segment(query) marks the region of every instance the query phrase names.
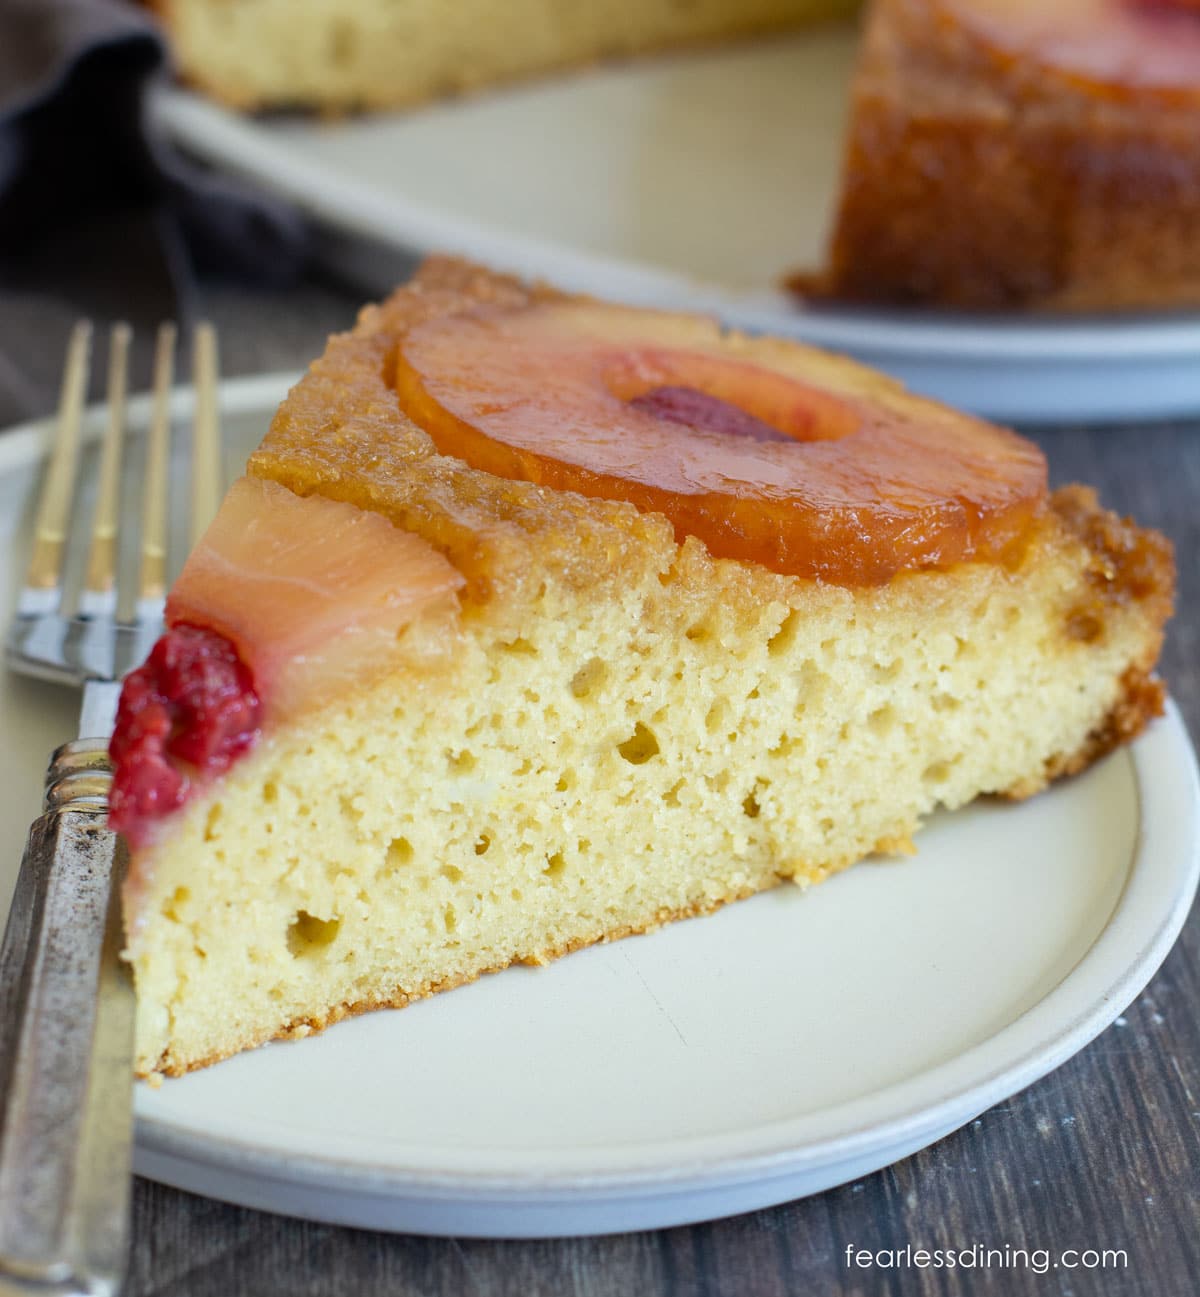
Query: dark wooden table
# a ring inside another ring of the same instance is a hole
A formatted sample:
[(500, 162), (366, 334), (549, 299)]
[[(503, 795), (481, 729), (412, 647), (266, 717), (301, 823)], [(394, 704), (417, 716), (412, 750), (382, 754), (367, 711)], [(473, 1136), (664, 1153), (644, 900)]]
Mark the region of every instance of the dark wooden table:
[[(1200, 1292), (1200, 924), (1194, 918), (1151, 986), (1115, 1026), (1058, 1071), (933, 1147), (873, 1176), (801, 1202), (707, 1225), (600, 1239), (500, 1242), (391, 1236), (300, 1222), (217, 1203), (145, 1182), (136, 1185), (129, 1297), (301, 1297), (486, 1294), (490, 1297), (639, 1297), (790, 1297), (832, 1294), (1140, 1294), (1146, 1297), (1189, 1297)], [(1200, 431), (1200, 423), (1116, 428), (1039, 430), (1055, 482), (1078, 479), (1098, 484), (1107, 503), (1165, 531), (1177, 545), (1181, 576), (1179, 605), (1162, 666), (1194, 737), (1200, 732)], [(297, 367), (321, 350), (327, 333), (352, 321), (355, 295), (314, 278), (285, 292), (268, 293), (202, 282), (199, 303), (220, 327), (225, 374)], [(0, 426), (52, 409), (70, 310), (28, 278), (0, 297)], [(1102, 1271), (850, 1269), (845, 1249), (968, 1248), (972, 1243), (1030, 1249), (1122, 1249), (1128, 1264)], [(100, 312), (142, 311), (136, 283), (117, 293), (109, 284)]]

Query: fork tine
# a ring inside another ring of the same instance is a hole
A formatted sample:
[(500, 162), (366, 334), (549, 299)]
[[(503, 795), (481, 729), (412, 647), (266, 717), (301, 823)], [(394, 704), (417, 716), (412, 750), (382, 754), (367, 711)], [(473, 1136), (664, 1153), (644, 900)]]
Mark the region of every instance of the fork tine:
[(47, 592), (47, 611), (59, 602), (64, 551), (76, 476), (80, 429), (90, 353), (91, 324), (80, 320), (72, 329), (62, 384), (54, 449), (37, 508), (33, 549), (26, 584), (29, 589)]
[(172, 323), (162, 323), (157, 334), (154, 367), (152, 417), (148, 433), (143, 505), (138, 620), (144, 621), (156, 616), (149, 606), (159, 604), (165, 596), (166, 585), (167, 531), (167, 482), (170, 433), (170, 396), (173, 379), (176, 330)]
[(218, 368), (215, 329), (206, 321), (197, 327), (194, 341), (193, 364), (193, 381), (195, 388), (195, 411), (192, 449), (191, 524), (191, 546), (196, 545), (216, 513), (220, 499), (221, 474), (219, 429), (217, 403)]
[(117, 323), (110, 333), (108, 384), (108, 417), (99, 470), (99, 478), (89, 554), (80, 611), (86, 615), (112, 615), (115, 611), (116, 596), (115, 587), (116, 545), (122, 450), (125, 422), (128, 364), (131, 330), (129, 324)]

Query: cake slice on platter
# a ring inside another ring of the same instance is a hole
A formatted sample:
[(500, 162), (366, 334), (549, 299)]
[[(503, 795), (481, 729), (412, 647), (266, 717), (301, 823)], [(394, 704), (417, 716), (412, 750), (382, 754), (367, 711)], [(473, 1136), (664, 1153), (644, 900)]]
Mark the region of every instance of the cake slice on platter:
[(875, 0), (868, 11), (853, 87), (840, 199), (826, 272), (794, 280), (800, 292), (846, 300), (988, 309), (1023, 306), (1070, 311), (1200, 305), (1200, 10), (1187, 0)]
[(329, 111), (394, 107), (514, 79), (653, 50), (748, 37), (851, 15), (859, 0), (608, 0), (506, 0), (458, 0), (451, 6), (400, 0), (190, 0), (148, 0), (163, 22), (177, 64), (186, 79), (223, 101), (239, 108), (315, 107)]
[(353, 1012), (410, 1001), (519, 961), (532, 963), (708, 910), (787, 880), (812, 884), (874, 851), (907, 851), (924, 816), (989, 792), (1025, 797), (1137, 733), (1162, 704), (1153, 671), (1174, 589), (1168, 543), (1103, 511), (1084, 487), (1048, 493), (1042, 453), (1017, 435), (909, 395), (889, 378), (794, 343), (729, 333), (701, 317), (637, 310), (567, 296), (453, 261), (435, 261), (330, 346), (290, 394), (171, 594), (165, 638), (126, 684), (115, 736), (112, 818), (133, 848), (123, 902), (138, 999), (137, 1071), (180, 1073), (279, 1036), (300, 1036)]

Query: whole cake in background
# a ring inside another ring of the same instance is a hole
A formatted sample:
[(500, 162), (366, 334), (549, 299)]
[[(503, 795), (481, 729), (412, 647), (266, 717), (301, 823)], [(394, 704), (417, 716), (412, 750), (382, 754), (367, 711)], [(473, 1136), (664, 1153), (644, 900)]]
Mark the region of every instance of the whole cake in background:
[(1099, 310), (1200, 305), (1200, 6), (1165, 0), (875, 0), (869, 9), (854, 83), (842, 185), (827, 271), (795, 279), (798, 290), (839, 299), (984, 309), (1031, 307), (1059, 310)]
[[(872, 0), (864, 7), (862, 44), (853, 83), (841, 189), (825, 268), (791, 275), (789, 283), (802, 297), (975, 309), (1111, 310), (1200, 305), (1200, 6), (1193, 0)], [(404, 106), (438, 95), (609, 57), (778, 30), (854, 12), (853, 0), (517, 0), (503, 6), (471, 0), (445, 5), (399, 0), (155, 0), (185, 79), (243, 109), (306, 106), (328, 111)]]
[(302, 1035), (352, 1013), (422, 997), (516, 962), (535, 963), (710, 909), (788, 880), (808, 886), (874, 851), (908, 851), (924, 817), (986, 793), (1026, 797), (1134, 736), (1162, 706), (1154, 669), (1174, 590), (1168, 543), (1107, 513), (1082, 486), (1048, 492), (1042, 452), (1018, 435), (919, 398), (863, 366), (790, 342), (724, 332), (708, 318), (612, 306), (439, 259), (329, 346), (289, 395), (169, 597), (166, 635), (125, 685), (114, 740), (113, 820), (133, 849), (124, 896), (127, 948), (136, 983), (138, 1072), (183, 1072), (278, 1036)]

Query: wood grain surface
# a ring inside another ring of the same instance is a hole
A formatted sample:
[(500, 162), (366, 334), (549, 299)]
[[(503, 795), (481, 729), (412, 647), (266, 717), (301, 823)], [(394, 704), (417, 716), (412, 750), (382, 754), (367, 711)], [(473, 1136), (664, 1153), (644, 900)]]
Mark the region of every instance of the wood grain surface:
[[(701, 1226), (597, 1239), (518, 1242), (431, 1240), (322, 1226), (240, 1209), (140, 1181), (136, 1185), (129, 1297), (409, 1297), (641, 1297), (794, 1297), (799, 1294), (929, 1294), (1187, 1297), (1200, 1292), (1200, 926), (1194, 918), (1145, 994), (1097, 1041), (1047, 1078), (929, 1149), (866, 1179), (790, 1205)], [(1164, 530), (1176, 544), (1180, 568), (1180, 602), (1162, 667), (1193, 736), (1200, 735), (1200, 429), (1199, 423), (1115, 428), (1057, 428), (1032, 431), (1048, 453), (1054, 483), (1083, 479), (1098, 486), (1107, 504)], [(350, 324), (358, 302), (353, 294), (313, 277), (299, 287), (271, 294), (214, 282), (201, 283), (190, 311), (204, 310), (220, 327), (223, 372), (229, 375), (300, 366), (321, 350), (327, 333)], [(60, 360), (73, 309), (27, 277), (0, 297), (0, 426), (51, 409)], [(974, 1244), (1031, 1249), (1123, 1249), (1128, 1263), (1107, 1269), (848, 1269), (845, 1249), (966, 1248)], [(145, 313), (140, 297), (120, 292), (111, 282), (89, 305), (97, 317)]]

